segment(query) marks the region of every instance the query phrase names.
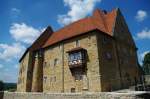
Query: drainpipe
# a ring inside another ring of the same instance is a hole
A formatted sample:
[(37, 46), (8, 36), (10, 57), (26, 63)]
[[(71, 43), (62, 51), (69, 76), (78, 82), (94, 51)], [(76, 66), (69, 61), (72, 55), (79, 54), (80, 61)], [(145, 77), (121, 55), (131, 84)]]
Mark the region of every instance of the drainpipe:
[(64, 44), (62, 42), (62, 92), (64, 92)]

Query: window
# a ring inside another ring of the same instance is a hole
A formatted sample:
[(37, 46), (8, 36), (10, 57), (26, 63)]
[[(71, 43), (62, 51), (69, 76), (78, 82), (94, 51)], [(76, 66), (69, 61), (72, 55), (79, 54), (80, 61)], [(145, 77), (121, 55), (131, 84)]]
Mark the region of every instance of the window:
[(39, 57), (42, 57), (43, 51), (42, 53), (42, 49), (41, 51), (40, 49), (38, 53)]
[(79, 40), (76, 40), (76, 47), (79, 47)]
[(104, 35), (102, 39), (102, 43), (105, 44), (103, 45), (111, 43), (111, 38), (109, 37), (110, 36)]
[(71, 91), (72, 93), (75, 92), (75, 88), (71, 88)]
[(38, 53), (36, 51), (35, 56), (35, 58), (38, 58)]
[(58, 63), (58, 59), (56, 59), (58, 58), (54, 59), (54, 65), (55, 67)]
[(82, 80), (82, 75), (78, 74), (75, 75), (75, 80)]
[(71, 72), (73, 76), (75, 81), (82, 80), (83, 78), (83, 72), (84, 72), (83, 68), (77, 67), (78, 68), (73, 68), (72, 67)]
[(45, 76), (43, 77), (44, 83), (46, 83), (47, 77)]
[(106, 52), (106, 59), (110, 60), (111, 58), (112, 60), (112, 56), (110, 52)]
[(62, 49), (62, 45), (59, 45), (59, 49), (61, 50)]
[(81, 52), (77, 52), (75, 53), (71, 53), (69, 56), (69, 65), (74, 65), (79, 63), (80, 64), (81, 63), (83, 58)]
[(69, 55), (69, 61), (77, 60), (82, 59), (82, 57), (81, 52), (75, 52), (77, 53), (73, 53)]
[(78, 47), (69, 51), (66, 52), (69, 54), (68, 57), (68, 64), (70, 68), (76, 67), (80, 66), (78, 67), (85, 65), (86, 61), (86, 57), (87, 51), (85, 49)]
[(105, 35), (103, 38), (103, 44), (107, 44), (108, 43), (108, 39)]

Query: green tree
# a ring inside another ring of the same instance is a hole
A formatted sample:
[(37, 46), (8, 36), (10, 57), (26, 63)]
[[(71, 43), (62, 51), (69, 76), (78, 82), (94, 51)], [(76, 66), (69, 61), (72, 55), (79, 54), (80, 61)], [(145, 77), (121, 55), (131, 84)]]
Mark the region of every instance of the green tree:
[(143, 64), (143, 68), (145, 76), (146, 75), (150, 75), (150, 52), (148, 52), (144, 57)]
[(0, 81), (0, 91), (4, 90), (4, 85), (3, 81)]

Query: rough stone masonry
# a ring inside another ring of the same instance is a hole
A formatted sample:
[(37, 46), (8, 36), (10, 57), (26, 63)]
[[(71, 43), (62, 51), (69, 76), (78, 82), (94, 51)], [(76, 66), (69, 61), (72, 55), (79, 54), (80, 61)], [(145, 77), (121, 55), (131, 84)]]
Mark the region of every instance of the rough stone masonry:
[(0, 99), (149, 99), (150, 95), (150, 92), (146, 92), (142, 91), (144, 92), (124, 92), (120, 93), (114, 92), (106, 92), (90, 93), (85, 92), (87, 93), (38, 93), (34, 92), (30, 93), (26, 92), (0, 92)]

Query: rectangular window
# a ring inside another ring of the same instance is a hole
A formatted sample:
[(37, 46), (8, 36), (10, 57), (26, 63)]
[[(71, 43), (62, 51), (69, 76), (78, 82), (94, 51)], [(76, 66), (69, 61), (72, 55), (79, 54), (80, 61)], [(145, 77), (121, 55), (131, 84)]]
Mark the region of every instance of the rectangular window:
[(68, 55), (69, 53), (68, 58), (68, 64), (70, 68), (81, 66), (83, 66), (86, 62), (86, 50), (79, 47), (80, 48), (74, 48), (76, 49), (69, 51), (71, 52), (67, 51), (69, 52)]
[(44, 83), (46, 83), (47, 77), (45, 76), (43, 77)]
[(76, 81), (83, 80), (83, 70), (84, 72), (83, 68), (77, 67), (79, 68), (75, 68), (71, 69), (71, 72), (74, 77), (75, 82)]
[(75, 52), (77, 53), (73, 53), (69, 55), (69, 61), (73, 61), (82, 59), (82, 57), (81, 52)]
[(55, 67), (58, 63), (58, 59), (56, 59), (58, 58), (54, 59), (54, 65)]
[(59, 49), (61, 50), (62, 49), (62, 45), (59, 45)]
[(76, 47), (77, 47), (81, 46), (79, 44), (79, 40), (76, 40)]
[(71, 88), (71, 92), (74, 93), (75, 92), (75, 88)]

